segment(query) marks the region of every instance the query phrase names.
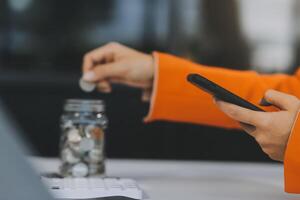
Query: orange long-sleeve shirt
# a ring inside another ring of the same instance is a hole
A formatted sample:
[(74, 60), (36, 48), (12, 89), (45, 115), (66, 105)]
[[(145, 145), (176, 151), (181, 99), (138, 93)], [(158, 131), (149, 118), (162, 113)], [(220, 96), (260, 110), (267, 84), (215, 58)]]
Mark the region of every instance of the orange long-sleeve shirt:
[[(222, 127), (227, 128), (240, 128), (239, 124), (235, 121), (231, 119), (219, 110), (212, 101), (212, 97), (206, 93), (194, 87), (186, 81), (186, 76), (190, 73), (197, 73), (202, 75), (254, 104), (258, 104), (267, 89), (272, 89), (291, 94), (300, 98), (300, 69), (295, 75), (291, 76), (281, 74), (267, 75), (260, 75), (252, 71), (242, 71), (230, 70), (222, 68), (205, 66), (193, 63), (189, 61), (166, 54), (154, 52), (156, 65), (153, 91), (149, 113), (145, 120), (147, 122), (158, 120), (163, 120), (192, 123)], [(289, 139), (285, 155), (284, 165), (285, 173), (285, 191), (292, 193), (300, 193), (300, 116), (296, 121)]]

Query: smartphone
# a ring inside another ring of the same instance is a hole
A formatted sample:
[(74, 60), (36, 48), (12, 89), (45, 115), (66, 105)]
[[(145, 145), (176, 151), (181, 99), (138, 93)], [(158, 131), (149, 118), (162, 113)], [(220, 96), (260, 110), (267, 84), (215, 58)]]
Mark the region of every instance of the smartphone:
[(265, 112), (265, 111), (251, 103), (220, 86), (204, 77), (198, 74), (190, 74), (187, 76), (187, 80), (194, 85), (199, 88), (210, 94), (216, 98), (226, 102), (230, 103), (249, 109), (256, 111), (260, 111)]

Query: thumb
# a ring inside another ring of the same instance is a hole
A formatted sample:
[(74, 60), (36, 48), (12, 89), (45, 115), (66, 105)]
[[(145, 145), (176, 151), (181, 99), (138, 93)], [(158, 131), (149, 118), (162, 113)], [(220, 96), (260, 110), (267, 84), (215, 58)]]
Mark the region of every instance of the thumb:
[(273, 90), (268, 90), (265, 94), (265, 100), (275, 106), (282, 110), (289, 110), (295, 107), (294, 106), (295, 101), (297, 98), (291, 95), (277, 91)]

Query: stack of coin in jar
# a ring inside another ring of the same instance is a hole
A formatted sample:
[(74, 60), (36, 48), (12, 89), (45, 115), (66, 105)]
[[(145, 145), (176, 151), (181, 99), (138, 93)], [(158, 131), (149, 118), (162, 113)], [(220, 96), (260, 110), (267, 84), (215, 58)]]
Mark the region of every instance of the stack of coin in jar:
[[(94, 175), (103, 175), (105, 171), (104, 159), (104, 130), (106, 122), (101, 113), (91, 113), (85, 114), (74, 112), (71, 116), (66, 114), (63, 118), (61, 126), (62, 130), (62, 134), (60, 144), (60, 151), (62, 164), (60, 168), (61, 175), (65, 176), (82, 177)], [(95, 119), (92, 117), (95, 116)]]

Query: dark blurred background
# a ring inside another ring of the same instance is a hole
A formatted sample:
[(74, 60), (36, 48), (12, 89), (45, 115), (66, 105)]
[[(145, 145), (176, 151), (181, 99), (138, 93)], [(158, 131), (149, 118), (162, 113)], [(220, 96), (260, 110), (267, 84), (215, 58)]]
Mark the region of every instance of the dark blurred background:
[(116, 158), (198, 159), (209, 160), (270, 161), (261, 151), (253, 139), (243, 132), (194, 125), (162, 122), (145, 124), (141, 121), (147, 113), (149, 105), (140, 101), (140, 91), (116, 85), (111, 95), (104, 95), (99, 93), (85, 94), (78, 89), (78, 80), (81, 75), (81, 61), (84, 53), (110, 41), (117, 41), (145, 52), (156, 50), (167, 52), (208, 65), (216, 65), (243, 70), (253, 69), (262, 72), (293, 72), (299, 62), (299, 22), (297, 9), (300, 5), (297, 0), (153, 0), (47, 0), (43, 1), (33, 0), (1, 0), (0, 5), (0, 95), (13, 113), (40, 156), (58, 156), (59, 123), (63, 102), (67, 98), (95, 98), (104, 99), (107, 104), (107, 113), (110, 123), (107, 133), (107, 157)]

